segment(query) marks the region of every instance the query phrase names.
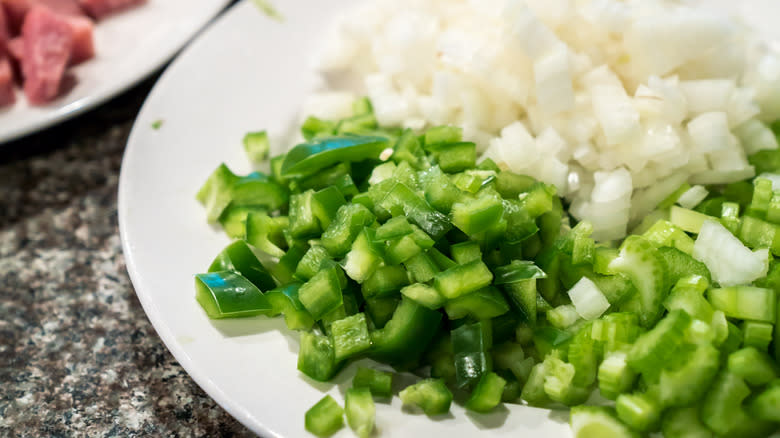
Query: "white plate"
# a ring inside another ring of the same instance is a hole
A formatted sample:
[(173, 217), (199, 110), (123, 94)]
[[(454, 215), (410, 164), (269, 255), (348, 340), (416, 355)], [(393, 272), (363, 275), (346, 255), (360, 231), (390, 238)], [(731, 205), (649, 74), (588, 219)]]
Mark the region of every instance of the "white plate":
[(127, 89), (152, 73), (167, 61), (231, 0), (149, 0), (147, 4), (112, 16), (96, 23), (94, 33), (97, 57), (71, 69), (78, 81), (76, 86), (63, 96), (45, 106), (30, 106), (19, 89), (16, 104), (0, 109), (0, 144), (47, 127), (74, 116), (96, 106)]
[[(138, 296), (151, 322), (172, 353), (200, 386), (239, 421), (263, 436), (305, 437), (303, 413), (327, 391), (341, 401), (354, 369), (342, 371), (336, 385), (311, 382), (296, 371), (297, 336), (286, 331), (282, 319), (255, 318), (251, 320), (209, 321), (194, 299), (193, 273), (204, 271), (214, 257), (229, 241), (221, 232), (206, 225), (204, 209), (194, 199), (194, 194), (213, 169), (223, 160), (238, 173), (250, 170), (240, 144), (244, 132), (265, 128), (279, 136), (297, 119), (297, 109), (317, 82), (308, 62), (336, 12), (358, 0), (289, 0), (277, 3), (286, 21), (280, 23), (267, 19), (248, 2), (238, 4), (206, 31), (170, 66), (148, 98), (131, 133), (122, 168), (119, 193), (120, 229), (129, 272)], [(486, 436), (568, 436), (567, 414), (511, 405), (490, 415), (468, 414), (454, 404), (451, 417), (438, 421), (402, 412), (398, 398), (390, 404), (377, 404), (377, 423), (383, 437), (434, 436), (463, 437)], [(159, 119), (166, 121), (160, 130), (153, 130), (150, 124)], [(340, 436), (352, 436), (345, 429)]]

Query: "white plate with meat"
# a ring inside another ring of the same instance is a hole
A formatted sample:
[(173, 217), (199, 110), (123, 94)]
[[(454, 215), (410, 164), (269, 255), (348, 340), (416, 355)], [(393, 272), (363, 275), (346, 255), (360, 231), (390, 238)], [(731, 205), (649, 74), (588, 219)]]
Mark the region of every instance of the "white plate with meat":
[[(0, 12), (4, 11), (5, 27), (0, 21), (0, 101), (8, 102), (9, 80), (17, 83), (12, 89), (14, 103), (0, 106), (0, 145), (11, 140), (37, 131), (72, 117), (94, 107), (127, 89), (152, 73), (170, 59), (183, 45), (228, 4), (229, 0), (97, 0), (0, 0)], [(94, 57), (68, 68), (61, 84), (57, 89), (51, 90), (53, 81), (47, 81), (46, 76), (57, 75), (55, 62), (43, 61), (31, 73), (23, 74), (18, 66), (11, 66), (9, 60), (35, 50), (35, 46), (44, 47), (50, 57), (57, 57), (58, 44), (62, 45), (62, 16), (69, 25), (71, 33), (69, 63), (74, 63), (91, 48), (81, 38), (92, 26)], [(46, 5), (55, 18), (38, 10), (36, 19), (27, 24), (27, 33), (31, 37), (24, 36), (23, 19), (17, 13), (26, 5)], [(107, 14), (111, 7), (125, 3), (142, 3), (133, 7)], [(25, 92), (18, 84), (23, 76), (35, 77)], [(78, 2), (86, 12), (78, 17)], [(29, 96), (41, 98), (37, 103), (31, 102)], [(23, 35), (12, 38), (17, 32)]]

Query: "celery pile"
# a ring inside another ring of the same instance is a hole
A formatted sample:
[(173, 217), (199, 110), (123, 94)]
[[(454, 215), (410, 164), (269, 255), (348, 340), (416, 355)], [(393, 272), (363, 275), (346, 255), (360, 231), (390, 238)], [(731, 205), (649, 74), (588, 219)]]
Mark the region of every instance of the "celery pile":
[[(773, 175), (722, 187), (682, 186), (623, 242), (596, 243), (588, 221), (573, 226), (554, 187), (502, 169), (488, 158), (477, 164), (475, 144), (462, 141), (459, 128), (444, 126), (422, 132), (378, 127), (368, 100), (356, 101), (353, 117), (337, 122), (308, 118), (301, 129), (307, 141), (270, 161), (271, 173), (237, 176), (221, 164), (197, 194), (211, 222), (219, 222), (235, 241), (216, 257), (206, 273), (196, 275), (196, 297), (210, 318), (284, 315), (288, 328), (301, 331), (298, 369), (313, 380), (328, 381), (349, 361), (367, 357), (422, 378), (398, 394), (402, 401), (434, 416), (448, 412), (454, 397), (462, 392), (467, 410), (486, 413), (501, 403), (525, 403), (536, 406), (572, 406), (571, 425), (576, 437), (634, 436), (660, 431), (669, 438), (695, 436), (766, 436), (780, 428), (780, 352), (777, 292), (780, 282), (780, 191), (774, 192)], [(328, 395), (305, 413), (307, 431), (326, 437), (347, 424), (362, 438), (372, 433), (375, 413), (372, 397), (392, 397), (392, 373), (360, 368), (342, 406)], [(254, 132), (245, 141), (248, 153), (257, 161), (268, 154), (267, 136)], [(766, 150), (753, 157), (762, 172), (780, 171), (780, 152)], [(604, 406), (585, 406), (595, 389), (612, 402)]]

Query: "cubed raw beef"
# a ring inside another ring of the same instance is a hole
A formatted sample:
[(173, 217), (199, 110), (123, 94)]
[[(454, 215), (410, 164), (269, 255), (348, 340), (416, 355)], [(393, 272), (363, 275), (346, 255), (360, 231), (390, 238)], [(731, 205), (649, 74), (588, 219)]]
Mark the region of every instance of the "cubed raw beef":
[(17, 37), (9, 39), (6, 45), (7, 53), (13, 61), (14, 60), (20, 62), (23, 57), (24, 49), (24, 42), (22, 36), (17, 36)]
[(26, 14), (35, 6), (47, 6), (55, 12), (60, 14), (72, 16), (81, 16), (86, 15), (77, 0), (0, 0), (8, 16), (9, 27), (12, 35), (19, 33)]
[(70, 58), (73, 46), (73, 32), (67, 20), (53, 12), (49, 8), (41, 6), (34, 6), (26, 17), (23, 25), (22, 32), (24, 47), (22, 62), (22, 70), (24, 78), (24, 92), (31, 104), (43, 104), (53, 99), (58, 95), (64, 72)]
[(79, 3), (84, 10), (95, 19), (99, 19), (116, 12), (145, 3), (147, 0), (79, 0)]
[(93, 21), (86, 17), (77, 17), (73, 16), (65, 18), (71, 28), (73, 39), (73, 43), (71, 55), (69, 61), (69, 65), (75, 65), (90, 59), (94, 57), (95, 53), (93, 38)]
[(7, 56), (0, 56), (0, 107), (6, 106), (15, 103), (15, 97), (13, 75), (11, 64)]
[(0, 6), (0, 57), (5, 53), (7, 41), (10, 39), (10, 33), (7, 24), (6, 15), (4, 9)]

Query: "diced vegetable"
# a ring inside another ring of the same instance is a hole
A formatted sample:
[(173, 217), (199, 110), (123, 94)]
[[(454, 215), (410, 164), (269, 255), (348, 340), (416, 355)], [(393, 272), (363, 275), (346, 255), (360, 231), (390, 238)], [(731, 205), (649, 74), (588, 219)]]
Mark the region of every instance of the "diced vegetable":
[(448, 412), (453, 398), (453, 395), (441, 379), (426, 379), (409, 386), (400, 392), (399, 396), (404, 404), (418, 407), (427, 415), (431, 416), (444, 414)]
[(497, 406), (500, 402), (507, 382), (503, 378), (492, 372), (483, 375), (474, 389), (471, 394), (465, 405), (467, 409), (477, 412), (488, 412)]
[(319, 437), (327, 437), (334, 434), (343, 427), (343, 419), (344, 411), (330, 395), (326, 395), (306, 412), (305, 417), (305, 426), (306, 430)]
[[(206, 273), (196, 275), (196, 298), (209, 318), (284, 315), (288, 329), (301, 331), (298, 370), (312, 380), (328, 382), (347, 364), (365, 357), (402, 371), (413, 370), (422, 379), (399, 393), (402, 402), (433, 416), (448, 413), (455, 390), (470, 412), (489, 412), (501, 403), (522, 400), (533, 406), (571, 405), (571, 425), (576, 437), (635, 437), (661, 430), (667, 437), (766, 436), (778, 428), (780, 404), (780, 296), (780, 261), (780, 195), (774, 192), (777, 174), (721, 186), (690, 186), (677, 176), (652, 187), (647, 180), (632, 182), (626, 169), (598, 173), (583, 185), (572, 171), (538, 162), (556, 186), (508, 171), (500, 156), (513, 153), (507, 144), (524, 142), (525, 125), (506, 129), (510, 139), (490, 147), (500, 151), (476, 164), (476, 144), (463, 142), (461, 128), (441, 126), (424, 131), (379, 128), (370, 100), (355, 101), (352, 116), (338, 121), (308, 118), (302, 129), (306, 142), (271, 160), (271, 174), (235, 175), (222, 164), (197, 194), (211, 222), (217, 221), (234, 241), (217, 256)], [(373, 434), (376, 411), (372, 397), (393, 397), (393, 373), (359, 367), (345, 395), (347, 422), (358, 437)], [(318, 436), (328, 436), (343, 427), (343, 409), (328, 396), (306, 413), (306, 429)], [(730, 137), (702, 128), (727, 129), (734, 114), (706, 109), (691, 120), (700, 147), (709, 147)], [(246, 135), (247, 152), (256, 159), (267, 156), (267, 138), (263, 132)], [(643, 139), (644, 131), (673, 132), (642, 123), (636, 148), (646, 153), (665, 139)], [(537, 146), (556, 148), (573, 133), (558, 133), (546, 127)], [(584, 207), (575, 200), (567, 212), (557, 190), (569, 194), (584, 188), (592, 194)], [(741, 169), (732, 171), (709, 170), (693, 174), (692, 183), (747, 173)], [(698, 84), (683, 86), (695, 105), (710, 105)], [(615, 408), (585, 406), (596, 387)], [(641, 234), (610, 242), (597, 239), (622, 237), (629, 216)], [(708, 162), (714, 166), (745, 160), (713, 152)], [(597, 72), (584, 73), (583, 86), (609, 79)], [(602, 113), (612, 137), (619, 125)], [(615, 98), (603, 95), (594, 106)], [(585, 211), (594, 220), (578, 220)]]
[(719, 222), (709, 220), (704, 222), (694, 245), (693, 257), (703, 262), (712, 274), (713, 280), (723, 286), (730, 286), (748, 284), (759, 278), (766, 276), (768, 268), (768, 253), (766, 249), (753, 252), (747, 248)]
[(352, 388), (365, 388), (369, 389), (372, 395), (380, 397), (390, 397), (392, 394), (392, 373), (372, 369), (363, 367), (357, 368), (357, 370), (352, 382)]
[(375, 407), (369, 388), (349, 388), (345, 395), (345, 411), (348, 425), (359, 438), (366, 438), (370, 436), (374, 428), (375, 416)]
[(245, 151), (250, 161), (254, 163), (260, 163), (267, 159), (270, 151), (270, 145), (266, 131), (260, 131), (258, 132), (251, 132), (246, 134), (243, 139), (243, 143)]
[(271, 313), (272, 308), (268, 300), (256, 286), (238, 273), (231, 271), (219, 271), (203, 274), (198, 274), (195, 281), (196, 289), (196, 298), (198, 302), (210, 318), (215, 319), (253, 316), (261, 314)]
[(633, 431), (619, 420), (616, 416), (609, 408), (583, 405), (571, 408), (570, 423), (574, 438), (638, 438), (639, 434)]

